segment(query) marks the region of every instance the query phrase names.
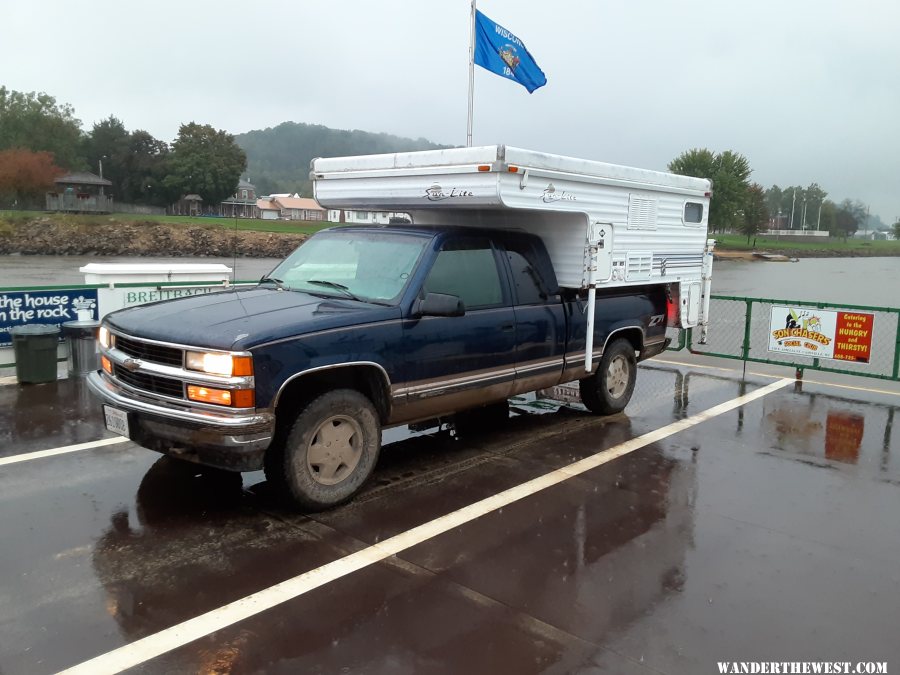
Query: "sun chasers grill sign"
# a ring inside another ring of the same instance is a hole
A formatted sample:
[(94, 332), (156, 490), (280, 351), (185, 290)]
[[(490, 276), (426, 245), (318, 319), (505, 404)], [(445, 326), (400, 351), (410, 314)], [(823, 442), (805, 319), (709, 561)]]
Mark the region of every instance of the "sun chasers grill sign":
[(768, 351), (800, 356), (866, 363), (870, 361), (872, 336), (874, 325), (874, 315), (860, 312), (829, 311), (806, 307), (772, 306)]

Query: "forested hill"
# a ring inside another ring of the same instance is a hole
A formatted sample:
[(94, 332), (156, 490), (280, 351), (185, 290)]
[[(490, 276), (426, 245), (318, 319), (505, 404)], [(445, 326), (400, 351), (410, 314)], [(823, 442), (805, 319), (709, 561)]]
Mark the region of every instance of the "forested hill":
[(291, 122), (285, 122), (273, 128), (252, 131), (234, 136), (236, 141), (247, 154), (248, 168), (245, 174), (256, 187), (258, 195), (299, 192), (304, 196), (311, 196), (311, 184), (308, 177), (310, 160), (316, 157), (369, 154), (446, 148), (423, 139), (414, 139), (364, 131), (333, 129), (325, 126)]

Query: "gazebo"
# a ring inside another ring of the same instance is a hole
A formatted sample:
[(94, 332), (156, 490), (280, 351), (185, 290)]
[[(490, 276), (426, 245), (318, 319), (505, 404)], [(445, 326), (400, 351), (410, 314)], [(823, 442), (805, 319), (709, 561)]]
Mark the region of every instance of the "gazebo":
[(89, 172), (73, 172), (55, 180), (57, 192), (48, 192), (46, 196), (46, 210), (79, 213), (109, 213), (112, 209), (112, 197), (106, 194), (106, 188), (111, 187), (112, 182)]

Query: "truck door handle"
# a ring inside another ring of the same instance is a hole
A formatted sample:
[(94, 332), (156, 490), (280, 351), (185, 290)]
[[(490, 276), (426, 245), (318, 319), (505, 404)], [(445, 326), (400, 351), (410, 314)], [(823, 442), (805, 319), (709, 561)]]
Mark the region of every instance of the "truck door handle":
[(501, 331), (508, 332), (512, 331), (514, 328), (514, 324), (513, 322), (509, 322), (507, 323), (501, 324), (500, 329)]

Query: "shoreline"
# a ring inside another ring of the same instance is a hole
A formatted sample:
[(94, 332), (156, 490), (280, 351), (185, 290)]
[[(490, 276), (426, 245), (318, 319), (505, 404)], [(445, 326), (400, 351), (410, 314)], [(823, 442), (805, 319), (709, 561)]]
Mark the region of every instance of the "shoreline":
[(82, 255), (105, 256), (176, 257), (215, 257), (284, 258), (309, 236), (308, 235), (244, 230), (227, 230), (219, 226), (200, 224), (178, 224), (108, 218), (103, 222), (69, 222), (46, 215), (22, 222), (0, 221), (0, 255)]
[[(226, 229), (218, 225), (200, 223), (172, 223), (134, 219), (118, 219), (111, 215), (95, 220), (82, 220), (46, 213), (32, 218), (7, 220), (0, 217), (0, 255), (84, 255), (103, 256), (283, 258), (307, 238), (307, 234)], [(756, 250), (716, 248), (713, 255), (716, 261), (766, 261), (756, 254), (783, 256), (785, 261), (796, 258), (900, 257), (900, 247), (871, 247), (808, 249), (775, 246)]]
[[(785, 249), (762, 249), (750, 251), (746, 250), (724, 249), (715, 249), (713, 253), (714, 261), (789, 262), (793, 259), (814, 258), (885, 258), (900, 257), (900, 251), (896, 252), (881, 250), (839, 250), (821, 249), (811, 250), (783, 248)], [(774, 256), (768, 259), (760, 256)]]

